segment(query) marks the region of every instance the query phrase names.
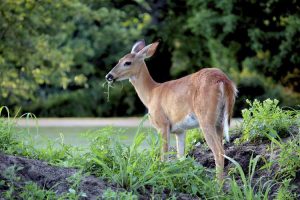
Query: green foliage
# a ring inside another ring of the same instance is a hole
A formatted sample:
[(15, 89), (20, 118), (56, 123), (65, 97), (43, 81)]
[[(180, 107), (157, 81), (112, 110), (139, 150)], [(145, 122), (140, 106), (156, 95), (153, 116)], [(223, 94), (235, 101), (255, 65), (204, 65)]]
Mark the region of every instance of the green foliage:
[(39, 188), (37, 184), (32, 182), (27, 182), (22, 190), (21, 194), (20, 192), (20, 196), (22, 199), (31, 200), (38, 200), (53, 199), (57, 199), (57, 198), (54, 191), (43, 189)]
[(278, 159), (278, 163), (280, 167), (280, 169), (277, 174), (280, 178), (294, 178), (296, 177), (296, 173), (300, 171), (300, 137), (298, 134), (296, 137), (286, 143), (283, 144)]
[(202, 143), (202, 145), (205, 141), (203, 134), (199, 129), (191, 129), (193, 130), (188, 130), (186, 133), (186, 139), (185, 143), (186, 149), (186, 153), (190, 152), (194, 147), (195, 149), (195, 145), (199, 143)]
[[(106, 102), (106, 96), (101, 87), (105, 74), (125, 52), (140, 35), (143, 28), (150, 20), (142, 13), (136, 17), (135, 13), (127, 12), (130, 7), (121, 10), (116, 8), (112, 4), (105, 1), (96, 1), (92, 0), (86, 1), (77, 0), (73, 1), (68, 0), (40, 1), (35, 0), (31, 1), (21, 0), (15, 1), (3, 0), (0, 7), (0, 53), (0, 97), (2, 105), (14, 106), (14, 110), (21, 106), (24, 111), (35, 111), (36, 114), (44, 116), (84, 116), (107, 115), (108, 111), (90, 105), (102, 104)], [(59, 107), (51, 112), (50, 107)], [(115, 102), (119, 102), (115, 91)], [(77, 111), (73, 113), (74, 107), (78, 107)], [(123, 106), (129, 103), (124, 102)], [(110, 107), (109, 112), (114, 108)]]
[[(275, 98), (280, 100), (283, 105), (294, 106), (298, 104), (300, 97), (296, 92), (300, 92), (299, 83), (300, 72), (298, 65), (300, 56), (299, 53), (300, 43), (298, 39), (300, 32), (299, 25), (300, 21), (300, 17), (296, 8), (300, 2), (279, 0), (278, 1), (268, 0), (263, 2), (250, 0), (241, 1), (225, 0), (188, 0), (183, 3), (173, 2), (168, 5), (169, 11), (165, 13), (161, 11), (165, 19), (161, 26), (164, 31), (159, 33), (166, 41), (171, 51), (172, 60), (171, 72), (174, 77), (179, 77), (186, 74), (197, 71), (204, 67), (216, 67), (220, 68), (228, 74), (237, 84), (239, 89), (239, 99), (256, 99)], [(239, 109), (245, 107), (245, 102), (238, 101), (235, 115), (239, 115)], [(244, 77), (243, 71), (247, 71), (251, 73), (251, 77)]]
[(253, 178), (254, 174), (256, 171), (256, 166), (260, 158), (260, 156), (256, 156), (253, 160), (252, 156), (249, 163), (249, 173), (247, 176), (244, 172), (242, 168), (239, 163), (232, 159), (232, 158), (225, 156), (225, 158), (226, 158), (232, 162), (236, 167), (238, 171), (242, 181), (242, 185), (239, 185), (234, 176), (233, 177), (229, 179), (230, 187), (231, 187), (230, 194), (232, 197), (231, 199), (239, 200), (241, 199), (252, 200), (256, 199), (258, 200), (262, 199), (267, 200), (269, 197), (269, 193), (272, 187), (272, 186), (271, 182), (267, 182), (263, 185), (261, 185), (260, 180), (256, 183), (253, 183)]
[[(105, 89), (101, 87), (105, 75), (124, 53), (128, 53), (134, 41), (146, 37), (147, 43), (161, 37), (163, 41), (156, 58), (149, 62), (149, 69), (155, 71), (153, 79), (165, 81), (171, 71), (172, 79), (196, 71), (202, 68), (211, 66), (221, 68), (239, 85), (241, 99), (252, 99), (277, 98), (284, 105), (295, 106), (300, 99), (299, 93), (300, 87), (299, 81), (300, 71), (298, 66), (300, 58), (299, 26), (300, 20), (298, 12), (299, 1), (267, 0), (263, 2), (250, 0), (241, 1), (225, 0), (190, 0), (178, 2), (163, 0), (158, 2), (141, 0), (136, 1), (56, 0), (51, 1), (25, 0), (2, 0), (0, 6), (0, 104), (10, 106), (14, 114), (21, 107), (23, 111), (35, 113), (39, 116), (82, 116), (108, 116), (142, 114), (144, 109), (133, 89), (129, 84), (111, 90), (111, 101), (107, 103)], [(245, 107), (244, 102), (237, 101), (237, 108)], [(158, 72), (157, 64), (163, 65)]]
[(262, 102), (257, 100), (251, 101), (247, 100), (245, 101), (249, 104), (250, 108), (242, 110), (243, 122), (242, 126), (243, 132), (242, 136), (241, 141), (255, 141), (263, 139), (276, 139), (274, 138), (281, 139), (279, 138), (287, 135), (283, 135), (289, 133), (289, 128), (296, 123), (295, 115), (293, 111), (286, 111), (278, 107), (279, 100), (272, 100), (268, 99)]
[[(195, 161), (190, 158), (168, 162), (161, 162), (159, 157), (160, 145), (160, 140), (154, 134), (137, 133), (137, 134), (131, 146), (127, 146), (121, 143), (114, 135), (114, 131), (110, 128), (101, 130), (98, 137), (96, 137), (91, 146), (90, 162), (86, 165), (86, 171), (92, 171), (92, 173), (106, 178), (117, 184), (121, 187), (134, 192), (146, 190), (146, 186), (151, 186), (156, 193), (160, 193), (167, 189), (168, 189), (172, 192), (182, 192), (200, 196), (208, 196), (213, 194), (217, 189), (212, 182), (206, 182), (205, 180), (209, 179), (204, 168), (196, 164)], [(147, 149), (141, 149), (140, 146), (146, 140), (150, 147)]]
[(122, 191), (114, 191), (110, 189), (107, 189), (104, 193), (102, 197), (102, 198), (111, 200), (115, 199), (124, 200), (137, 200), (138, 198), (136, 194), (135, 196), (132, 192)]
[[(1, 138), (0, 143), (0, 150), (5, 151), (10, 148), (10, 147), (16, 143), (13, 132), (14, 122), (13, 124), (12, 120), (9, 120), (9, 111), (7, 107), (1, 106), (3, 107), (0, 107), (0, 134)], [(4, 111), (2, 110), (6, 110), (8, 117), (7, 119), (2, 117), (1, 116), (5, 114), (1, 113)]]
[(292, 180), (288, 179), (284, 179), (282, 182), (282, 183), (279, 189), (278, 190), (275, 200), (292, 200), (297, 199), (296, 194), (291, 192), (290, 185), (290, 181)]
[(13, 165), (4, 170), (3, 174), (2, 174), (4, 179), (0, 184), (0, 186), (7, 186), (9, 188), (4, 194), (5, 198), (7, 198), (11, 199), (13, 197), (14, 193), (17, 188), (15, 183), (21, 179), (17, 176), (16, 172), (22, 169), (22, 168)]

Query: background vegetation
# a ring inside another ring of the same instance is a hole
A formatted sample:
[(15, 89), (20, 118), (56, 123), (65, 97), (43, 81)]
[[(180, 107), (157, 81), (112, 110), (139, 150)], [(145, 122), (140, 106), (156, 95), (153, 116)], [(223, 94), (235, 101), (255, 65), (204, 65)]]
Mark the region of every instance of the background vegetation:
[(143, 38), (149, 43), (158, 39), (162, 41), (157, 54), (147, 62), (150, 71), (156, 81), (164, 81), (180, 77), (208, 66), (220, 67), (238, 84), (239, 94), (236, 110), (243, 108), (246, 98), (253, 99), (278, 98), (282, 105), (294, 106), (300, 101), (300, 72), (299, 68), (300, 58), (300, 1), (268, 0), (264, 1), (250, 0), (241, 1), (235, 0), (193, 0), (181, 1), (159, 0), (106, 1), (92, 0), (1, 0), (0, 5), (0, 104), (8, 106), (14, 110), (22, 108), (24, 112), (32, 112), (39, 116), (105, 116), (136, 115), (144, 113), (145, 109), (132, 88), (127, 82), (110, 90), (110, 103), (107, 102), (106, 88), (102, 86), (105, 74), (111, 69), (121, 56), (129, 51), (134, 41)]

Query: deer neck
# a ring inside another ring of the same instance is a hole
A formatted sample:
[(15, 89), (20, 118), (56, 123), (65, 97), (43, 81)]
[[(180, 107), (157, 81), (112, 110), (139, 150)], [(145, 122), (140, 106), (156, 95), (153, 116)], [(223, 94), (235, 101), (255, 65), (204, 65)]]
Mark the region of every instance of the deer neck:
[(144, 61), (143, 61), (140, 67), (139, 66), (139, 70), (135, 76), (130, 77), (129, 81), (131, 82), (135, 89), (139, 97), (145, 106), (148, 108), (148, 104), (149, 104), (152, 93), (153, 88), (154, 88), (159, 84), (153, 80), (150, 74)]

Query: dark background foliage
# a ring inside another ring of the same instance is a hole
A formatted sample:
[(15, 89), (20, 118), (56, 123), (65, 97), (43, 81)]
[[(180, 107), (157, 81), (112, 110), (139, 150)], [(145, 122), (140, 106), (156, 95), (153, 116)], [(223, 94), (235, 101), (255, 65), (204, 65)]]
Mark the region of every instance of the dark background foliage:
[(128, 82), (121, 83), (110, 89), (108, 103), (107, 96), (107, 87), (103, 86), (105, 74), (110, 70), (122, 55), (129, 52), (133, 43), (142, 37), (148, 43), (161, 39), (158, 52), (147, 63), (151, 74), (156, 81), (161, 82), (180, 77), (206, 67), (218, 67), (228, 74), (230, 78), (236, 82), (240, 93), (236, 105), (236, 116), (240, 115), (240, 109), (244, 107), (246, 98), (253, 99), (278, 98), (283, 106), (296, 106), (300, 101), (300, 3), (295, 0), (288, 1), (280, 0), (194, 0), (180, 1), (162, 0), (108, 1), (86, 0), (2, 0), (0, 6), (0, 105), (6, 105), (16, 111), (21, 108), (23, 112), (34, 112), (37, 116), (52, 117), (120, 116), (139, 115), (147, 112)]

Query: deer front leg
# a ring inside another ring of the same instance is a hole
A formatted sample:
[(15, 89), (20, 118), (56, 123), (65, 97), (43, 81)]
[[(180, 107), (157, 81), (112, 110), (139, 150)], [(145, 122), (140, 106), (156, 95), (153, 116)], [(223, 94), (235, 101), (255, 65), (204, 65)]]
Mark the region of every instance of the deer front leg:
[(162, 141), (161, 160), (163, 161), (168, 159), (168, 157), (166, 154), (168, 151), (169, 153), (170, 134), (170, 124), (168, 119), (164, 113), (163, 113), (161, 108), (157, 108), (149, 111), (150, 121), (156, 129), (158, 133), (160, 133), (162, 137)]
[(180, 132), (182, 133), (175, 133), (176, 140), (177, 154), (177, 158), (181, 158), (184, 157), (185, 151), (185, 132)]
[(166, 126), (160, 129), (160, 133), (162, 134), (162, 144), (161, 157), (161, 161), (165, 161), (168, 160), (169, 156), (168, 158), (167, 152), (169, 152), (170, 136), (170, 132), (169, 127)]

